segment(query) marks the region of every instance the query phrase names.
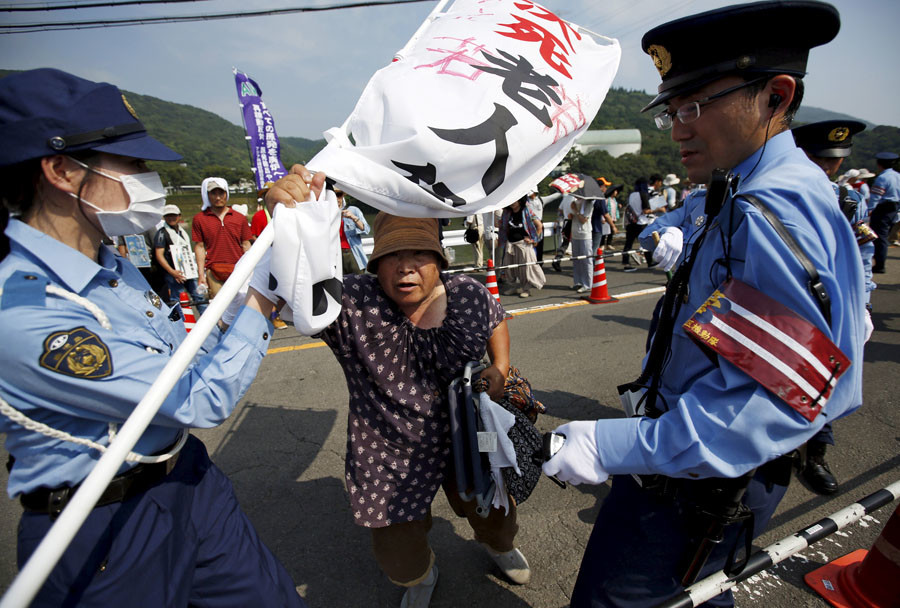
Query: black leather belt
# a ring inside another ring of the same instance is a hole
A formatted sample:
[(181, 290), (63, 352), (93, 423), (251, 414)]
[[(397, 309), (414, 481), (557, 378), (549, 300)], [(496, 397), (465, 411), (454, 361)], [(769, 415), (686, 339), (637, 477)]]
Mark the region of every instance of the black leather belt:
[[(167, 460), (159, 463), (141, 463), (122, 474), (113, 478), (96, 503), (97, 507), (124, 501), (145, 491), (163, 479), (173, 470), (179, 454), (177, 453)], [(80, 485), (72, 487), (62, 487), (53, 489), (41, 488), (20, 496), (20, 502), (26, 511), (48, 514), (54, 521), (79, 489)]]

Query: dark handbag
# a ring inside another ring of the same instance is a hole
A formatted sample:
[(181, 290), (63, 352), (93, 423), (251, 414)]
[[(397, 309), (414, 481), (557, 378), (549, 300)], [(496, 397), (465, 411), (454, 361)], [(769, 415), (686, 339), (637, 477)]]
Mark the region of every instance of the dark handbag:
[(542, 449), (542, 435), (524, 413), (504, 397), (499, 404), (515, 415), (516, 421), (507, 434), (513, 444), (516, 455), (516, 461), (522, 474), (520, 477), (512, 467), (502, 468), (501, 472), (508, 492), (517, 505), (521, 505), (530, 495), (536, 486), (542, 474), (540, 460), (535, 458), (535, 454), (540, 454)]
[(479, 240), (479, 235), (477, 227), (473, 226), (469, 226), (465, 231), (464, 236), (464, 241), (470, 244), (476, 244)]
[[(507, 490), (518, 505), (523, 503), (530, 495), (536, 486), (542, 474), (540, 459), (534, 456), (540, 454), (543, 446), (543, 437), (534, 425), (538, 414), (546, 412), (545, 406), (534, 397), (530, 383), (514, 366), (510, 366), (504, 389), (504, 397), (497, 403), (515, 415), (516, 421), (507, 434), (513, 444), (516, 455), (516, 461), (522, 476), (517, 475), (512, 466), (501, 470)], [(473, 384), (473, 390), (480, 392), (486, 389), (486, 383), (479, 378)]]

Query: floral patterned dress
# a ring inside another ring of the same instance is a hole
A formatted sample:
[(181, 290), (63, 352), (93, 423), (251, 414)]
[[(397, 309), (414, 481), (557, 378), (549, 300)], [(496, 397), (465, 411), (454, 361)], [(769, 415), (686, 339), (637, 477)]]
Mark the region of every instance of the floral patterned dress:
[(450, 382), (461, 375), (467, 362), (481, 359), (495, 327), (503, 321), (505, 312), (484, 286), (466, 275), (441, 275), (447, 294), (447, 314), (440, 328), (418, 329), (385, 294), (374, 275), (344, 276), (343, 308), (339, 317), (319, 336), (331, 347), (344, 371), (349, 392), (348, 441), (345, 467), (346, 483), (356, 524), (372, 528), (424, 519), (449, 466), (451, 455), (450, 424), (447, 395)]

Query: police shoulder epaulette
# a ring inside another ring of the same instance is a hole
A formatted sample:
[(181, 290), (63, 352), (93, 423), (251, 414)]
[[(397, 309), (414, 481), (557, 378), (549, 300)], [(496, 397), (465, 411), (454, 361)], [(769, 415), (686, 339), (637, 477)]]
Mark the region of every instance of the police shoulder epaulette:
[(43, 306), (46, 299), (46, 288), (49, 283), (47, 278), (39, 274), (28, 271), (16, 271), (6, 280), (2, 287), (2, 296), (0, 296), (0, 311), (17, 306)]

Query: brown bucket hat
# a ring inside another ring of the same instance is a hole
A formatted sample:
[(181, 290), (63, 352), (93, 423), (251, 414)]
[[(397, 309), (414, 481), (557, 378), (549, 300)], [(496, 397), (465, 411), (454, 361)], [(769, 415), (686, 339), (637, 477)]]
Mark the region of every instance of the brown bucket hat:
[(433, 218), (407, 218), (388, 214), (384, 212), (379, 212), (374, 221), (374, 248), (367, 265), (367, 270), (372, 273), (377, 273), (378, 259), (386, 255), (404, 250), (424, 250), (436, 252), (440, 260), (441, 268), (445, 270), (449, 267), (449, 263), (440, 244), (438, 220)]

